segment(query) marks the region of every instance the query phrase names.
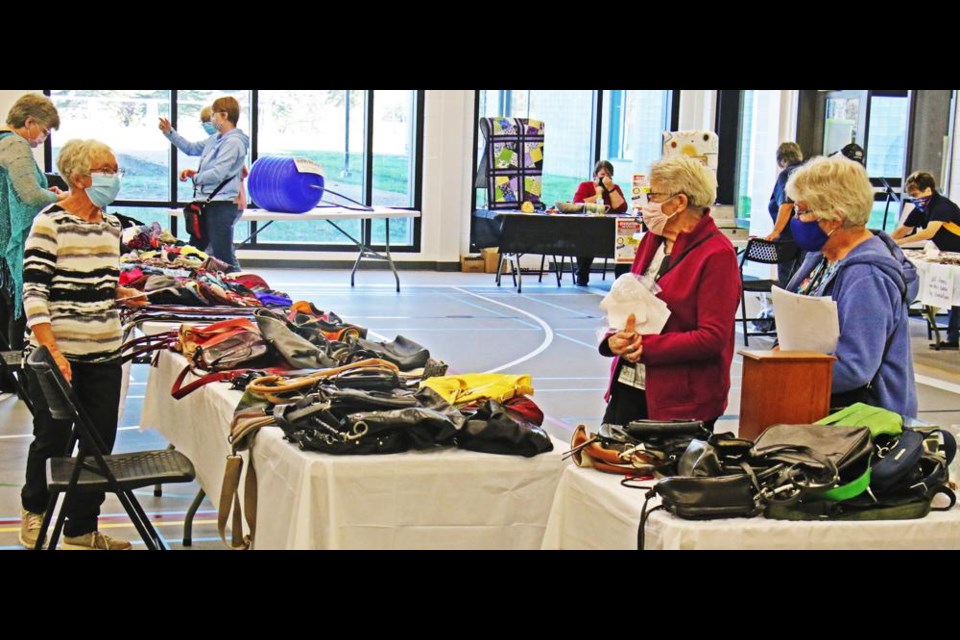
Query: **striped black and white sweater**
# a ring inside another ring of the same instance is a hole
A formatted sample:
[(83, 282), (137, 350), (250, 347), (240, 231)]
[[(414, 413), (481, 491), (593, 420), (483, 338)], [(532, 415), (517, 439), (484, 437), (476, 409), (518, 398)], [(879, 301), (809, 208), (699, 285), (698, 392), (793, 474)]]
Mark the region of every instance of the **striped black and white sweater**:
[[(50, 323), (59, 349), (67, 359), (80, 362), (106, 362), (118, 358), (121, 342), (121, 323), (115, 301), (119, 275), (121, 224), (113, 215), (105, 215), (101, 222), (89, 222), (53, 204), (40, 213), (34, 221), (25, 245), (24, 262), (24, 306), (29, 327), (43, 323)], [(33, 334), (30, 343), (35, 347), (39, 346)]]

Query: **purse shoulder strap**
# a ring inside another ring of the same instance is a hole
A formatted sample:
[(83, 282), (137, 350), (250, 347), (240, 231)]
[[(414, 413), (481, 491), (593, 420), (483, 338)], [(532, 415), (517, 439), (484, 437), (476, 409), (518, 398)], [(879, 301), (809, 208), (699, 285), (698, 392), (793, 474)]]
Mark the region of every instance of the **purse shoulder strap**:
[[(252, 454), (244, 485), (244, 507), (241, 508), (239, 496), (239, 486), (243, 468), (243, 459), (236, 451), (228, 456), (220, 496), (217, 525), (220, 538), (229, 549), (236, 550), (248, 550), (252, 544), (255, 536), (257, 505), (257, 479)], [(231, 540), (227, 541), (226, 530), (227, 521), (231, 518), (232, 510)], [(250, 534), (243, 535), (243, 520), (246, 520)]]

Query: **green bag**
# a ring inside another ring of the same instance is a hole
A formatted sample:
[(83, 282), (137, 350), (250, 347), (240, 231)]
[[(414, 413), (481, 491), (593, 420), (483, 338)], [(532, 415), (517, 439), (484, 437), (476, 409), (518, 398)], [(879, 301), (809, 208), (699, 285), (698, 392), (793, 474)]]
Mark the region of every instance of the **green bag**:
[(866, 427), (870, 430), (872, 438), (876, 439), (879, 435), (898, 436), (902, 432), (903, 418), (900, 414), (881, 408), (861, 403), (855, 403), (816, 422), (815, 424), (829, 425)]

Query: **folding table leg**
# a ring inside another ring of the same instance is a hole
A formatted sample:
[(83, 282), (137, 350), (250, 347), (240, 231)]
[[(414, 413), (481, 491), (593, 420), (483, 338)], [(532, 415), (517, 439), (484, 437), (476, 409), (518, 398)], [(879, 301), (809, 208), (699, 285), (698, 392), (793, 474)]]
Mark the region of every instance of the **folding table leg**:
[(192, 546), (192, 527), (194, 518), (203, 500), (206, 495), (202, 487), (198, 492), (193, 502), (187, 512), (184, 522), (183, 545), (184, 547), (188, 547)]

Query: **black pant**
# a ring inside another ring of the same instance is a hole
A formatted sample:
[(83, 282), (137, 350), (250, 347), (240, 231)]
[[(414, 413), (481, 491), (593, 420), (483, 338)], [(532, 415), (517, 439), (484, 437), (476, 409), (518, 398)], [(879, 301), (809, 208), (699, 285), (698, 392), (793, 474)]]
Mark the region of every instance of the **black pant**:
[[(22, 310), (19, 318), (15, 318), (12, 296), (4, 289), (0, 289), (0, 339), (0, 350), (19, 351), (23, 349), (26, 324), (26, 317)], [(16, 392), (12, 380), (3, 376), (0, 380), (0, 392)]]
[(590, 272), (594, 258), (593, 256), (577, 256), (577, 282), (581, 284), (586, 284), (589, 280)]
[[(64, 456), (71, 434), (71, 421), (52, 419), (46, 400), (42, 395), (32, 370), (26, 367), (31, 397), (34, 404), (34, 439), (29, 448), (27, 459), (26, 482), (21, 492), (22, 508), (34, 513), (44, 513), (49, 499), (46, 478), (46, 463), (49, 458)], [(122, 368), (119, 362), (102, 364), (71, 363), (73, 388), (81, 406), (86, 412), (105, 445), (107, 453), (111, 452), (116, 438), (121, 385)], [(66, 515), (64, 535), (74, 537), (97, 530), (97, 520), (104, 497), (104, 492), (75, 490), (64, 507)]]
[[(581, 256), (577, 258), (577, 278), (578, 282), (585, 284), (589, 281), (590, 272), (594, 258), (593, 256)], [(628, 264), (616, 264), (614, 267), (614, 279), (625, 273), (630, 272), (632, 265)]]
[(802, 264), (807, 252), (803, 251), (799, 251), (795, 259), (787, 262), (777, 264), (778, 280), (781, 288), (786, 288), (793, 276)]
[(13, 297), (5, 289), (0, 291), (0, 328), (5, 344), (4, 346), (10, 350), (22, 350), (24, 346), (24, 338), (26, 323), (26, 316), (21, 307), (20, 317), (16, 319), (13, 304)]
[[(628, 386), (615, 381), (611, 393), (611, 397), (603, 417), (603, 423), (612, 424), (623, 426), (634, 420), (648, 419), (649, 415), (645, 391), (637, 388)], [(704, 425), (709, 431), (713, 431), (717, 418), (704, 420)], [(616, 374), (619, 375), (619, 368)], [(697, 419), (691, 416), (690, 419)]]

